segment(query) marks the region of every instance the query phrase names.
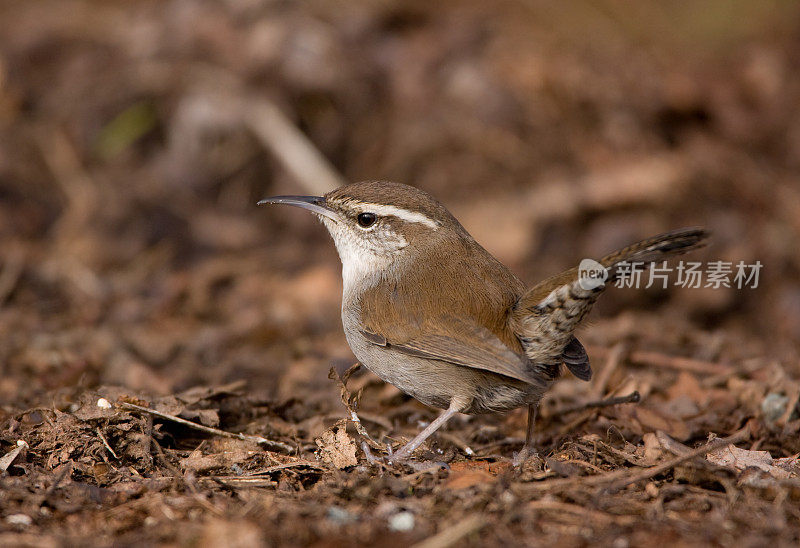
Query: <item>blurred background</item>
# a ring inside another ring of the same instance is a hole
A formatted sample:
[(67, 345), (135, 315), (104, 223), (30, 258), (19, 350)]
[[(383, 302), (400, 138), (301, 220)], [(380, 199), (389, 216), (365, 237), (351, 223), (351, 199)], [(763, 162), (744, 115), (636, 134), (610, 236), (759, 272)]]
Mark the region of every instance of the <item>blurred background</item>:
[(326, 232), (311, 216), (288, 208), (256, 208), (256, 200), (272, 194), (309, 192), (328, 183), (289, 169), (280, 131), (299, 130), (345, 180), (387, 179), (419, 186), (441, 199), (481, 243), (529, 284), (652, 234), (684, 226), (702, 225), (714, 231), (713, 243), (691, 259), (764, 264), (757, 289), (619, 289), (606, 293), (582, 336), (592, 352), (621, 341), (682, 356), (721, 361), (775, 360), (800, 375), (800, 251), (800, 4), (791, 1), (623, 2), (470, 1), (439, 2), (224, 0), (7, 0), (0, 4), (0, 404), (6, 409), (58, 402), (75, 388), (111, 383), (162, 395), (197, 384), (247, 380), (251, 389), (335, 410), (339, 393), (326, 377), (331, 363), (352, 361), (339, 321), (340, 264)]

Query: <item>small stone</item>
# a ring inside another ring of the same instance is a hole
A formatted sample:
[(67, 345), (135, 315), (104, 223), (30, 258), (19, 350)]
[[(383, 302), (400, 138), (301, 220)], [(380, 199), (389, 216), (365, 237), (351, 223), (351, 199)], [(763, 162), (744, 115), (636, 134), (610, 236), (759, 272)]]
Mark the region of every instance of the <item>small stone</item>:
[(113, 406), (112, 405), (107, 399), (103, 398), (99, 398), (96, 404), (98, 408), (99, 407), (105, 409), (109, 409)]
[(517, 498), (510, 490), (505, 490), (500, 496), (500, 501), (507, 505), (511, 505), (517, 503)]
[(334, 523), (342, 525), (350, 523), (356, 521), (356, 516), (347, 510), (336, 506), (332, 506), (328, 508), (327, 514), (327, 518)]
[(18, 526), (26, 527), (32, 525), (32, 518), (25, 514), (14, 514), (10, 515), (5, 518), (7, 523), (11, 525)]
[(28, 443), (23, 440), (18, 440), (16, 443), (17, 446), (20, 447), (28, 448), (29, 447)]
[(410, 512), (405, 511), (396, 514), (389, 518), (389, 527), (392, 531), (403, 532), (409, 531), (413, 529), (415, 525), (415, 516)]
[(789, 398), (783, 395), (776, 393), (768, 393), (762, 402), (761, 409), (766, 421), (770, 422), (774, 422), (780, 418), (785, 413)]

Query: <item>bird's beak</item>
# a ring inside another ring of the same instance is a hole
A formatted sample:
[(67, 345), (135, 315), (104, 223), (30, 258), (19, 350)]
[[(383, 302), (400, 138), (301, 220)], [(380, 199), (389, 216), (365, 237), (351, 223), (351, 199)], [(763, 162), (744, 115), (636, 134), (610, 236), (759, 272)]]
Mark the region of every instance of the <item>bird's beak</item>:
[(301, 196), (289, 195), (287, 196), (277, 196), (269, 197), (259, 201), (257, 205), (272, 204), (284, 204), (298, 207), (309, 210), (316, 214), (326, 217), (334, 221), (338, 221), (337, 215), (326, 205), (326, 201), (324, 197), (312, 196)]

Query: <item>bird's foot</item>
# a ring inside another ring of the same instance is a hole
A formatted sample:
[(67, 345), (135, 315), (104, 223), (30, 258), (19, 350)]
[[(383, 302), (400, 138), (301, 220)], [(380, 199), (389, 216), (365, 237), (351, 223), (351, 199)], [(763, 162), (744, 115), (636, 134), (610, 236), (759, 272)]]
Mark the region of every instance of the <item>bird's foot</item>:
[(514, 467), (520, 468), (526, 462), (530, 459), (534, 457), (538, 457), (538, 453), (533, 446), (526, 444), (522, 448), (519, 452), (514, 454), (512, 461)]

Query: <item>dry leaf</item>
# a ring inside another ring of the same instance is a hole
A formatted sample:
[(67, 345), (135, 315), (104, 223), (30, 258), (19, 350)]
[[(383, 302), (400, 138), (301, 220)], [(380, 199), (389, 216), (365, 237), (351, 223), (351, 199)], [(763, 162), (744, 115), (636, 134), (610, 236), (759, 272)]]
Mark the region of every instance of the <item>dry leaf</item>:
[(698, 380), (693, 374), (684, 371), (679, 374), (677, 381), (666, 391), (671, 401), (681, 397), (687, 397), (699, 407), (703, 407), (708, 403), (709, 395), (708, 391), (702, 388)]
[[(778, 479), (784, 479), (790, 477), (790, 472), (783, 468), (775, 465), (776, 461), (772, 457), (768, 451), (753, 451), (739, 448), (733, 445), (728, 446), (713, 452), (706, 455), (706, 459), (714, 464), (742, 471), (748, 468), (757, 468), (766, 472)], [(797, 457), (793, 457), (795, 468), (797, 461)], [(780, 459), (781, 462), (787, 459)]]
[(340, 469), (358, 464), (356, 453), (357, 446), (352, 438), (347, 434), (345, 426), (345, 421), (340, 421), (332, 427), (324, 432), (315, 442), (319, 448), (318, 454), (320, 459), (323, 463), (328, 464)]
[(208, 445), (209, 450), (214, 452), (205, 455), (199, 449), (194, 451), (187, 457), (180, 461), (181, 468), (201, 472), (218, 469), (226, 469), (236, 464), (244, 463), (263, 451), (255, 444), (246, 440), (226, 439), (212, 440)]
[(659, 459), (665, 455), (665, 451), (655, 433), (649, 432), (643, 435), (644, 449), (644, 459), (650, 464), (655, 464)]
[(644, 407), (637, 407), (631, 410), (632, 417), (638, 421), (645, 431), (649, 430), (653, 431), (662, 430), (668, 433), (670, 436), (679, 440), (686, 440), (690, 434), (689, 429), (684, 421), (673, 418), (668, 418), (663, 416), (656, 411), (652, 409)]

